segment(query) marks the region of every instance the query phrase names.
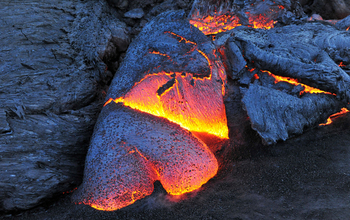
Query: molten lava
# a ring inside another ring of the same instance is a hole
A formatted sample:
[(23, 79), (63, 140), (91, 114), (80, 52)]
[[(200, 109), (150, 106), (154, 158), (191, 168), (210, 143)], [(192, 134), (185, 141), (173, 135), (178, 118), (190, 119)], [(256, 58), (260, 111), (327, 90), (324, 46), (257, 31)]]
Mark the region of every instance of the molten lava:
[[(196, 27), (206, 35), (211, 35), (216, 34), (222, 32), (228, 31), (242, 25), (242, 24), (238, 16), (235, 15), (230, 12), (222, 13), (218, 12), (213, 15), (208, 15), (204, 17), (201, 17), (197, 14), (193, 15), (192, 18), (189, 22)], [(246, 12), (249, 21), (250, 27), (261, 29), (269, 29), (274, 28), (274, 24), (278, 23), (272, 19), (275, 14), (284, 9), (284, 6), (278, 5), (272, 8), (271, 8), (263, 13), (256, 13)]]
[(249, 20), (249, 22), (253, 28), (260, 29), (269, 29), (274, 28), (274, 24), (275, 24), (278, 22), (271, 19), (265, 15), (259, 14), (255, 15), (248, 12), (245, 13), (248, 14)]
[(74, 194), (72, 198), (74, 202), (89, 205), (96, 209), (108, 211), (116, 210), (132, 204), (136, 201), (150, 195), (154, 189), (154, 182), (159, 180), (167, 192), (172, 195), (180, 195), (198, 189), (216, 174), (218, 169), (218, 163), (214, 155), (206, 144), (178, 125), (150, 114), (143, 113), (125, 106), (111, 102), (103, 108), (96, 126), (86, 161), (83, 183)]
[[(158, 153), (151, 150), (150, 144), (145, 143), (145, 147), (139, 146), (128, 151), (128, 159), (139, 165), (144, 171), (140, 177), (136, 175), (129, 181), (124, 180), (113, 187), (121, 188), (124, 182), (128, 183), (124, 190), (116, 190), (119, 194), (114, 195), (115, 202), (110, 196), (88, 200), (84, 202), (97, 209), (108, 210), (114, 210), (124, 207), (149, 194), (153, 191), (153, 182), (159, 180), (167, 192), (172, 195), (180, 195), (197, 189), (217, 174), (218, 164), (216, 159), (204, 142), (200, 140), (200, 136), (213, 135), (221, 139), (228, 139), (227, 121), (223, 96), (225, 92), (226, 75), (223, 64), (218, 60), (211, 60), (216, 57), (215, 52), (209, 56), (199, 49), (196, 43), (170, 31), (164, 33), (180, 42), (191, 45), (191, 52), (197, 52), (206, 59), (210, 70), (210, 74), (192, 74), (184, 72), (168, 72), (162, 71), (145, 75), (140, 81), (135, 83), (131, 89), (122, 97), (108, 100), (105, 104), (105, 108), (113, 108), (110, 102), (120, 103), (134, 110), (132, 114), (137, 114), (135, 110), (147, 113), (151, 115), (164, 118), (192, 132), (190, 140), (187, 145), (184, 136), (180, 141), (186, 146), (178, 146), (171, 140), (172, 145), (169, 150), (165, 144), (160, 142), (161, 148)], [(149, 54), (166, 57), (172, 60), (170, 55), (156, 51), (150, 51)], [(134, 139), (135, 133), (130, 133), (130, 139)], [(128, 135), (124, 131), (123, 138), (127, 139)], [(143, 136), (145, 142), (150, 133), (146, 136)], [(112, 187), (106, 187), (102, 190), (108, 190)], [(121, 123), (117, 123), (120, 130)], [(128, 173), (128, 166), (125, 165)], [(119, 164), (123, 162), (121, 158)], [(116, 193), (115, 189), (112, 193)]]
[[(215, 53), (208, 55), (198, 48), (196, 43), (167, 30), (165, 33), (179, 42), (192, 46), (191, 52), (195, 52), (204, 57), (209, 66), (210, 74), (192, 74), (184, 72), (169, 72), (163, 71), (147, 74), (138, 82), (122, 97), (108, 100), (105, 104), (105, 108), (113, 108), (110, 102), (120, 103), (131, 108), (134, 115), (138, 114), (136, 110), (147, 113), (150, 115), (164, 118), (192, 132), (190, 135), (186, 133), (191, 139), (186, 145), (185, 137), (181, 138), (182, 147), (172, 141), (172, 145), (169, 150), (162, 142), (159, 152), (152, 151), (149, 143), (145, 143), (145, 148), (141, 146), (128, 150), (127, 163), (131, 161), (138, 166), (137, 171), (141, 166), (143, 170), (141, 176), (135, 175), (129, 180), (122, 179), (122, 182), (109, 187), (105, 187), (100, 190), (106, 190), (117, 187), (119, 189), (106, 192), (102, 194), (115, 193), (111, 196), (102, 197), (98, 196), (93, 199), (86, 199), (84, 203), (101, 210), (115, 210), (127, 206), (148, 195), (153, 191), (153, 182), (159, 180), (167, 192), (172, 195), (180, 195), (197, 189), (217, 174), (218, 164), (215, 157), (206, 145), (200, 138), (211, 135), (223, 139), (228, 139), (228, 132), (227, 121), (223, 96), (225, 92), (226, 75), (223, 64), (216, 57)], [(166, 57), (171, 60), (171, 55), (151, 50), (149, 54)], [(130, 133), (130, 142), (134, 139), (135, 133)], [(133, 170), (125, 163), (126, 172)], [(147, 137), (152, 134), (143, 135), (144, 143)], [(127, 135), (124, 131), (123, 138), (128, 140)], [(122, 157), (118, 163), (122, 165)], [(119, 170), (119, 176), (123, 172)], [(117, 127), (124, 123), (120, 122)], [(124, 183), (128, 184), (123, 188)], [(96, 182), (101, 180), (96, 178)], [(108, 130), (104, 127), (103, 131)]]
[(347, 66), (342, 63), (344, 62), (340, 62), (338, 66), (344, 68), (342, 67), (346, 67)]
[(206, 35), (216, 34), (218, 33), (227, 31), (232, 29), (238, 26), (241, 26), (239, 18), (237, 16), (226, 13), (228, 14), (216, 15), (217, 14), (213, 15), (214, 16), (209, 15), (203, 18), (199, 18), (191, 20), (189, 22), (200, 30)]
[[(204, 52), (198, 49), (196, 43), (188, 40), (172, 32), (166, 32), (177, 39), (179, 42), (183, 42), (187, 44), (192, 44), (195, 48), (207, 61), (210, 68), (210, 73), (209, 77), (195, 77), (188, 73), (180, 72), (160, 72), (147, 75), (140, 81), (136, 83), (133, 87), (124, 97), (120, 97), (114, 100), (117, 103), (122, 102), (125, 106), (157, 116), (166, 118), (188, 130), (198, 133), (205, 133), (219, 137), (219, 138), (228, 139), (228, 130), (225, 109), (222, 96), (225, 92), (223, 84), (219, 86), (217, 80), (226, 81), (226, 77), (223, 65), (217, 62), (213, 63)], [(155, 52), (151, 53), (163, 56), (168, 56), (168, 55)], [(109, 99), (105, 105), (112, 101)]]
[(189, 74), (184, 74), (180, 72), (160, 73), (148, 75), (135, 85), (123, 98), (119, 98), (113, 101), (117, 103), (121, 102), (126, 106), (157, 116), (166, 118), (171, 121), (191, 131), (215, 135), (221, 138), (228, 138), (228, 133), (227, 122), (224, 105), (215, 100), (222, 100), (221, 89), (219, 92), (210, 78), (197, 79)]
[(267, 73), (269, 73), (268, 74), (274, 78), (275, 78), (275, 83), (281, 82), (282, 81), (287, 82), (293, 85), (300, 85), (304, 87), (304, 90), (300, 92), (300, 96), (301, 95), (304, 93), (322, 93), (327, 94), (336, 95), (336, 94), (324, 91), (307, 85), (299, 82), (298, 80), (293, 78), (280, 76), (272, 74), (271, 72), (264, 70), (261, 71)]
[(323, 126), (331, 124), (333, 121), (332, 119), (335, 118), (339, 117), (339, 116), (344, 114), (350, 111), (346, 108), (342, 108), (341, 111), (332, 115), (328, 118), (326, 123), (319, 124), (319, 126)]
[[(319, 93), (328, 94), (336, 96), (336, 94), (324, 91), (301, 83), (296, 79), (295, 79), (288, 77), (284, 77), (275, 75), (270, 72), (265, 70), (260, 70), (263, 72), (267, 73), (274, 78), (275, 78), (275, 83), (282, 82), (280, 81), (291, 83), (289, 84), (296, 85), (300, 85), (304, 87), (304, 90), (300, 92), (300, 96), (301, 95), (305, 93)], [(332, 118), (335, 118), (348, 112), (349, 112), (349, 110), (345, 108), (342, 108), (341, 111), (332, 115), (328, 118), (326, 123), (319, 124), (319, 126), (323, 126), (328, 125), (332, 123)], [(256, 73), (253, 77), (256, 79), (259, 79), (259, 77)], [(252, 69), (248, 71), (252, 71), (255, 69)]]

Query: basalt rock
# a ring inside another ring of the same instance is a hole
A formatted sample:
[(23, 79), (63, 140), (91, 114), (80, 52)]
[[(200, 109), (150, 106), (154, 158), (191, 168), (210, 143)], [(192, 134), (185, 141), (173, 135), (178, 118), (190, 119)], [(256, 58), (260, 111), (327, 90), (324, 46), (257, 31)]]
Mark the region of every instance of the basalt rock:
[(347, 61), (347, 52), (350, 45), (350, 36), (348, 32), (337, 30), (333, 25), (329, 25), (315, 22), (317, 23), (308, 23), (301, 25), (291, 25), (280, 28), (276, 28), (269, 30), (261, 30), (249, 29), (234, 30), (236, 40), (240, 43), (244, 57), (260, 69), (267, 70), (278, 75), (295, 78), (308, 85), (330, 92), (337, 94), (338, 99), (342, 100), (346, 103), (350, 101), (350, 76), (331, 58), (338, 57), (342, 60)]
[(350, 30), (348, 29), (350, 26), (350, 15), (345, 18), (341, 20), (336, 23), (336, 27), (341, 30)]
[(343, 106), (341, 102), (337, 100), (334, 96), (326, 94), (307, 94), (299, 98), (281, 91), (274, 89), (261, 86), (256, 83), (250, 85), (249, 89), (245, 91), (242, 101), (250, 119), (252, 128), (258, 132), (265, 144), (273, 144), (280, 140), (284, 141), (293, 136), (301, 134), (307, 128), (311, 128), (316, 126), (327, 119), (332, 114), (339, 111)]
[[(294, 135), (300, 134), (307, 128), (314, 127), (323, 122), (330, 115), (337, 112), (343, 107), (347, 106), (350, 99), (350, 75), (338, 65), (341, 62), (348, 65), (348, 55), (350, 34), (345, 31), (339, 31), (332, 25), (321, 22), (311, 22), (297, 25), (290, 25), (283, 27), (276, 27), (270, 30), (266, 30), (247, 28), (237, 28), (232, 31), (231, 38), (239, 47), (251, 70), (245, 69), (238, 81), (247, 88), (242, 89), (244, 96), (242, 100), (252, 124), (252, 128), (258, 132), (265, 144), (272, 144), (279, 140), (285, 140)], [(268, 71), (279, 76), (289, 77), (307, 85), (333, 94), (302, 94), (303, 89), (302, 85), (294, 86), (286, 82), (276, 83), (274, 78), (263, 72)]]
[(57, 195), (72, 189), (81, 182), (84, 160), (91, 133), (99, 111), (103, 103), (102, 91), (103, 83), (110, 82), (112, 74), (106, 68), (106, 64), (102, 62), (101, 58), (107, 60), (117, 55), (115, 51), (107, 56), (108, 47), (112, 45), (122, 50), (126, 49), (128, 42), (124, 24), (118, 20), (105, 2), (101, 1), (89, 1), (84, 3), (80, 1), (52, 1), (48, 2), (36, 1), (20, 4), (10, 1), (1, 1), (0, 6), (1, 57), (0, 74), (1, 87), (0, 96), (0, 211), (12, 211), (28, 209), (38, 205)]

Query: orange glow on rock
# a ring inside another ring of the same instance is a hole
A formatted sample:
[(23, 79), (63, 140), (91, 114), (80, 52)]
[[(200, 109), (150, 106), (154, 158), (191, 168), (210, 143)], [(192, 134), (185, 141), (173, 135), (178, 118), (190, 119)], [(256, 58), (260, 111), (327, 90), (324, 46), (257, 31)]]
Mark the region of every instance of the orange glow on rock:
[(114, 99), (110, 98), (104, 105), (105, 106), (111, 102), (113, 101), (117, 103), (122, 102), (124, 102), (124, 98), (122, 97), (118, 97), (120, 98)]
[(350, 25), (346, 30), (347, 32), (350, 28)]
[[(149, 166), (149, 162), (136, 151), (134, 146), (131, 150), (126, 146), (122, 144), (119, 148), (124, 154), (120, 154), (115, 151), (110, 151), (108, 148), (99, 154), (104, 155), (91, 163), (95, 166), (88, 168), (92, 169), (88, 176), (89, 181), (82, 189), (78, 189), (78, 194), (84, 194), (84, 199), (79, 203), (82, 204), (89, 205), (97, 210), (112, 211), (119, 209), (132, 204), (136, 201), (149, 195), (153, 192), (154, 188), (153, 183), (157, 180), (157, 176), (154, 170)], [(99, 159), (102, 159), (107, 166), (106, 170), (94, 169), (99, 167), (100, 165)], [(89, 194), (89, 192), (94, 192), (95, 190), (99, 193), (97, 195), (93, 193)], [(120, 156), (115, 156), (117, 154)]]
[(341, 67), (345, 67), (347, 66), (342, 63), (344, 62), (340, 62), (338, 66)]
[(209, 15), (203, 18), (197, 18), (189, 21), (190, 23), (196, 27), (206, 35), (215, 34), (222, 32), (224, 32), (232, 29), (238, 26), (241, 26), (239, 18), (237, 16), (228, 13), (226, 14), (217, 15), (215, 13), (213, 16)]
[(198, 45), (196, 43), (185, 38), (175, 33), (170, 31), (165, 31), (167, 32), (163, 32), (169, 34), (179, 39), (176, 39), (180, 42), (184, 41), (187, 45), (187, 43), (194, 45)]
[(326, 123), (322, 123), (318, 125), (321, 126), (323, 126), (331, 124), (333, 121), (332, 119), (340, 116), (341, 115), (345, 114), (346, 113), (350, 111), (346, 108), (342, 108), (341, 111), (332, 115), (328, 118)]
[[(119, 98), (113, 101), (117, 103), (122, 102), (126, 106), (157, 116), (166, 118), (174, 123), (178, 124), (184, 128), (194, 132), (202, 132), (215, 135), (221, 138), (228, 138), (228, 130), (224, 104), (223, 105), (221, 87), (219, 91), (215, 82), (211, 78), (195, 78), (188, 74), (185, 75), (179, 72), (172, 72), (170, 73), (162, 72), (148, 75), (135, 85), (123, 98)], [(174, 82), (160, 94), (159, 89), (170, 81)]]
[(159, 55), (169, 58), (167, 59), (171, 59), (171, 58), (168, 54), (157, 52), (159, 51), (152, 51), (149, 53)]
[[(225, 106), (223, 102), (223, 96), (225, 92), (226, 74), (222, 63), (214, 52), (207, 54), (200, 50), (196, 43), (172, 32), (168, 31), (164, 34), (169, 34), (180, 42), (192, 45), (191, 51), (197, 51), (207, 62), (211, 73), (203, 77), (184, 72), (161, 71), (147, 74), (128, 91), (124, 96), (115, 99), (111, 98), (103, 105), (107, 108), (112, 107), (111, 102), (120, 103), (128, 107), (138, 115), (137, 110), (155, 116), (165, 118), (187, 130), (191, 131), (190, 138), (197, 140), (194, 146), (187, 145), (172, 149), (169, 155), (159, 152), (159, 154), (150, 154), (144, 149), (133, 148), (127, 151), (128, 159), (135, 160), (135, 164), (144, 165), (142, 173), (137, 171), (142, 177), (135, 175), (130, 180), (123, 180), (123, 184), (128, 181), (125, 190), (118, 187), (117, 194), (83, 202), (96, 209), (110, 211), (127, 206), (152, 193), (154, 181), (159, 180), (167, 192), (172, 195), (179, 195), (196, 190), (217, 174), (218, 162), (208, 146), (199, 138), (212, 135), (220, 139), (228, 139), (228, 130)], [(171, 58), (166, 54), (154, 51), (148, 53)]]
[[(123, 97), (112, 100), (117, 103), (122, 102), (125, 106), (157, 116), (166, 118), (188, 130), (198, 133), (205, 133), (219, 137), (219, 138), (228, 139), (228, 132), (227, 121), (223, 99), (225, 92), (226, 75), (222, 62), (217, 62), (213, 63), (205, 53), (197, 48), (197, 44), (181, 36), (169, 31), (164, 33), (167, 33), (175, 37), (180, 42), (194, 45), (196, 51), (200, 53), (207, 61), (210, 69), (210, 73), (209, 77), (194, 77), (190, 74), (181, 72), (163, 72), (146, 75), (141, 81), (136, 83), (130, 91)], [(110, 98), (105, 104), (106, 105), (112, 101)]]
[[(230, 13), (223, 14), (219, 14), (209, 15), (205, 17), (198, 17), (198, 15), (193, 16), (193, 17), (189, 22), (196, 27), (206, 35), (211, 35), (231, 30), (236, 27), (241, 26), (240, 20), (237, 16)], [(251, 14), (250, 12), (246, 12), (251, 27), (261, 29), (269, 29), (274, 28), (274, 25), (278, 22), (271, 19), (267, 14)], [(278, 5), (275, 11), (273, 8), (268, 11), (268, 14), (272, 14), (284, 9), (284, 6)]]
[(251, 24), (253, 28), (260, 29), (269, 29), (274, 28), (274, 24), (275, 24), (278, 22), (271, 19), (265, 15), (260, 14), (254, 15), (256, 14), (251, 14), (248, 12), (245, 13), (248, 14), (249, 19), (249, 23)]
[[(161, 161), (154, 163), (153, 167), (157, 172), (160, 181), (165, 190), (171, 195), (181, 195), (198, 189), (210, 179), (217, 174), (218, 167), (218, 163), (215, 157), (211, 152), (207, 146), (202, 142), (202, 147), (198, 151), (196, 157), (190, 158), (195, 161), (196, 166), (193, 166), (193, 164), (186, 162), (189, 160), (182, 161), (178, 158), (182, 156), (180, 154), (176, 160), (175, 158), (170, 162), (165, 162)], [(184, 146), (185, 149), (188, 146)]]
[(287, 82), (293, 85), (300, 85), (304, 87), (304, 90), (300, 92), (300, 96), (301, 95), (304, 93), (322, 93), (327, 94), (336, 95), (336, 94), (324, 91), (307, 85), (299, 82), (298, 80), (293, 78), (280, 76), (275, 75), (270, 72), (265, 70), (260, 70), (263, 72), (267, 73), (274, 78), (275, 78), (275, 83), (281, 82), (282, 81)]
[[(132, 204), (136, 201), (152, 194), (154, 182), (159, 180), (167, 192), (171, 195), (179, 195), (196, 190), (217, 174), (218, 162), (214, 155), (205, 143), (197, 138), (190, 132), (173, 123), (155, 116), (143, 113), (125, 106), (112, 102), (102, 109), (102, 120), (98, 124), (91, 143), (92, 149), (88, 153), (83, 183), (73, 196), (73, 202), (88, 205), (98, 210), (111, 211), (117, 210)], [(117, 132), (108, 137), (107, 133), (116, 127), (124, 132)], [(131, 127), (130, 120), (137, 125)]]

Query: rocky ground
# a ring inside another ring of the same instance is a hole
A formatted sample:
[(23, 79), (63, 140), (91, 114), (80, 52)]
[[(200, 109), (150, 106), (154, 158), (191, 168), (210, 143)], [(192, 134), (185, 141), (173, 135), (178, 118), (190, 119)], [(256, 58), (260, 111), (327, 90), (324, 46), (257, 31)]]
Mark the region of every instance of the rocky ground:
[(117, 43), (128, 44), (128, 38), (125, 33), (125, 24), (113, 18), (107, 4), (97, 4), (91, 3), (81, 4), (77, 1), (64, 1), (44, 3), (40, 1), (25, 2), (21, 5), (11, 1), (2, 1), (0, 5), (1, 23), (1, 52), (0, 79), (1, 83), (0, 92), (0, 174), (1, 178), (0, 185), (2, 189), (0, 193), (0, 211), (9, 211), (24, 210), (42, 203), (42, 199), (50, 198), (63, 191), (69, 190), (80, 181), (87, 147), (97, 115), (103, 103), (103, 93), (112, 74), (100, 57), (109, 57), (104, 51), (108, 51), (108, 47), (118, 47)]

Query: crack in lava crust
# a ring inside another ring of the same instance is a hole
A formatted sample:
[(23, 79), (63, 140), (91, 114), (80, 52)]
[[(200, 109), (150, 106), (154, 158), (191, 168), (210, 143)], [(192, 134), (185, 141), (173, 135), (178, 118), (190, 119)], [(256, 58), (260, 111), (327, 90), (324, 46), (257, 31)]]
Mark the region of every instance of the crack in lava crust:
[[(226, 114), (223, 99), (226, 76), (222, 62), (217, 62), (213, 63), (205, 53), (197, 48), (196, 43), (188, 40), (183, 37), (172, 32), (164, 32), (178, 39), (179, 42), (183, 42), (194, 45), (196, 50), (206, 59), (210, 68), (210, 73), (209, 77), (194, 77), (190, 74), (181, 72), (163, 72), (146, 75), (141, 81), (136, 83), (130, 91), (123, 97), (108, 100), (105, 105), (113, 101), (117, 103), (122, 102), (125, 106), (160, 117), (166, 118), (188, 130), (200, 133), (207, 133), (223, 139), (228, 139), (228, 131)], [(159, 89), (168, 84), (172, 85), (159, 95)], [(160, 53), (154, 53), (162, 56), (164, 55)]]

